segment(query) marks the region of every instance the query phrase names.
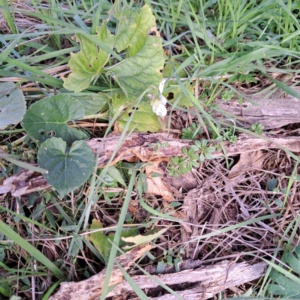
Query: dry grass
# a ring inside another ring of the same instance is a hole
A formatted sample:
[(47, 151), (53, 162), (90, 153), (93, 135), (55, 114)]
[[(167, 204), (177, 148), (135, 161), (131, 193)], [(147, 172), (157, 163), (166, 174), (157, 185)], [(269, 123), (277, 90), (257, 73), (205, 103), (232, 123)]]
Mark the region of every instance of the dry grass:
[[(12, 4), (12, 9), (13, 13), (11, 15), (17, 28), (21, 30), (26, 30), (30, 32), (34, 32), (35, 31), (34, 27), (39, 24), (41, 24), (41, 20), (37, 18), (29, 16), (27, 12), (31, 13), (37, 11), (26, 1), (19, 0), (17, 1), (13, 1)], [(2, 32), (2, 34), (11, 34), (12, 32), (7, 23), (6, 19), (3, 15), (3, 11), (0, 11), (0, 32)]]

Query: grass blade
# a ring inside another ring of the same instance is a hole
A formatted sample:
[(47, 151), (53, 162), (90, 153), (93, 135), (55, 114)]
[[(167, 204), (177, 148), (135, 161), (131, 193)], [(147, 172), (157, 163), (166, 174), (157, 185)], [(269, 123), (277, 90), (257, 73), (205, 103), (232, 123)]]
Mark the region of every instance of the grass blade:
[[(131, 197), (131, 193), (133, 189), (134, 183), (136, 178), (136, 174), (137, 170), (133, 169), (127, 192), (122, 209), (119, 219), (119, 220), (113, 242), (114, 245), (118, 245), (120, 240), (122, 229), (126, 216), (127, 211)], [(103, 286), (102, 293), (100, 300), (105, 300), (107, 293), (108, 293), (109, 283), (115, 260), (117, 253), (117, 247), (112, 247), (112, 248), (107, 266), (107, 270)]]
[(36, 248), (26, 241), (12, 229), (2, 221), (0, 219), (0, 232), (2, 233), (21, 247), (29, 253), (29, 255), (33, 257), (44, 265), (55, 275), (60, 278), (64, 278), (64, 275), (61, 270), (46, 257), (38, 250)]

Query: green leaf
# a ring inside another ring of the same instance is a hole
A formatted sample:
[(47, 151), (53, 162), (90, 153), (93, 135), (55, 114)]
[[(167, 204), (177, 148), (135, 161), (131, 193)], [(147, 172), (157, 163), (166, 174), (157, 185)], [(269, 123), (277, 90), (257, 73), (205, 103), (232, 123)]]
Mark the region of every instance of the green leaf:
[[(153, 113), (150, 101), (146, 101), (148, 102), (143, 102), (138, 105), (138, 109), (134, 113), (134, 115), (130, 124), (129, 125), (128, 130), (134, 129), (140, 132), (156, 132), (160, 130), (160, 125), (158, 117), (155, 113)], [(118, 94), (113, 97), (112, 104), (115, 110), (121, 109), (127, 107), (127, 99), (124, 94)], [(133, 111), (133, 109), (130, 109), (122, 115), (116, 122), (116, 125), (119, 131), (123, 131)]]
[(299, 245), (292, 251), (288, 252), (282, 260), (283, 262), (287, 263), (290, 267), (290, 269), (286, 269), (280, 266), (275, 265), (273, 266), (274, 270), (270, 273), (270, 277), (272, 281), (268, 286), (268, 290), (272, 296), (284, 296), (280, 298), (299, 299), (300, 295), (299, 284), (300, 278), (300, 274)]
[(291, 253), (287, 253), (286, 258), (287, 263), (291, 266), (292, 266), (296, 273), (297, 272), (300, 276), (300, 259), (298, 259)]
[(187, 156), (188, 155), (188, 151), (187, 148), (183, 147), (185, 148), (182, 148), (182, 153), (186, 155)]
[(294, 250), (298, 258), (300, 259), (300, 245), (297, 245)]
[(48, 170), (48, 174), (43, 175), (46, 180), (57, 190), (61, 196), (65, 195), (79, 187), (88, 179), (92, 172), (95, 164), (95, 157), (93, 152), (89, 146), (83, 141), (77, 141), (72, 144), (71, 148), (67, 148), (66, 142), (59, 138), (54, 137), (44, 142), (40, 147), (38, 153), (38, 162), (41, 167)]
[(156, 270), (157, 274), (162, 274), (164, 271), (167, 265), (165, 262), (161, 261), (159, 261), (157, 265), (157, 269)]
[(293, 297), (297, 296), (300, 297), (299, 285), (297, 283), (281, 274), (278, 272), (271, 272), (270, 277), (270, 278), (276, 282), (278, 283), (276, 284), (270, 284), (268, 287), (269, 292), (270, 292), (275, 295), (279, 295), (284, 296), (287, 298)]
[(267, 180), (267, 189), (270, 191), (272, 191), (276, 188), (278, 181), (274, 176), (274, 178), (270, 179)]
[(77, 100), (72, 99), (69, 95), (60, 94), (58, 95), (43, 99), (30, 106), (25, 115), (23, 121), (23, 127), (30, 136), (42, 142), (53, 136), (62, 138), (69, 144), (77, 140), (86, 139), (88, 136), (84, 133), (74, 128), (68, 127), (67, 122), (83, 118), (85, 111), (83, 105)]
[(108, 103), (109, 99), (106, 95), (101, 93), (97, 94), (93, 93), (79, 93), (81, 94), (71, 96), (73, 97), (71, 98), (77, 100), (81, 103), (84, 108), (85, 112), (85, 116), (95, 114), (103, 109), (104, 106)]
[(116, 48), (119, 53), (126, 49), (126, 58), (122, 61), (112, 66), (105, 69), (104, 68), (109, 58), (109, 53), (103, 49), (100, 48), (83, 34), (77, 34), (76, 37), (81, 46), (81, 51), (76, 54), (71, 54), (69, 65), (71, 72), (70, 76), (64, 80), (64, 88), (77, 92), (81, 91), (89, 86), (92, 82), (96, 80), (102, 72), (108, 71), (111, 75), (119, 84), (122, 89), (127, 95), (130, 100), (142, 94), (150, 85), (158, 86), (162, 78), (161, 70), (164, 64), (162, 41), (159, 36), (149, 36), (149, 31), (155, 27), (155, 19), (149, 6), (145, 5), (141, 10), (140, 14), (133, 8), (128, 6), (115, 13), (115, 17), (119, 21), (115, 36), (106, 29), (105, 21), (102, 26), (97, 28), (97, 39), (112, 48)]
[[(113, 78), (114, 82), (118, 84), (126, 97), (126, 101), (113, 101), (113, 110), (115, 111), (122, 106), (126, 107), (151, 87), (157, 88), (162, 79), (161, 71), (164, 65), (164, 57), (162, 45), (162, 39), (158, 36), (149, 36), (151, 31), (156, 33), (155, 24), (155, 18), (149, 6), (145, 5), (140, 9), (126, 6), (119, 10), (116, 6), (111, 14), (117, 19), (117, 27), (113, 36), (107, 29), (105, 21), (102, 26), (97, 28), (97, 35), (93, 36), (88, 36), (81, 34), (77, 34), (76, 37), (80, 44), (81, 49), (79, 53), (71, 55), (69, 66), (71, 70), (70, 76), (64, 80), (64, 87), (75, 92), (80, 92), (98, 79), (101, 74), (105, 73)], [(149, 98), (146, 103), (139, 104), (139, 111), (136, 115), (130, 129), (137, 125), (136, 130), (155, 132), (159, 130), (160, 126), (157, 115), (153, 113)], [(122, 52), (123, 60), (115, 64), (113, 60), (109, 66), (105, 67), (109, 58), (109, 52), (98, 46), (97, 41), (102, 43), (110, 49), (116, 48), (118, 52)], [(125, 114), (119, 121), (119, 127), (120, 131), (124, 129), (124, 125), (128, 119), (128, 115)], [(94, 42), (91, 40), (98, 39)]]
[(8, 299), (11, 300), (22, 300), (22, 298), (18, 296), (14, 295), (13, 295)]
[(128, 53), (129, 58), (134, 55), (140, 51), (144, 47), (148, 35), (148, 31), (152, 28), (156, 26), (155, 22), (155, 18), (152, 13), (151, 9), (147, 4), (141, 8), (141, 14), (139, 14), (129, 6), (125, 7), (119, 12), (114, 15), (119, 22), (116, 37), (117, 35), (115, 46), (118, 52), (120, 52), (130, 46)]
[(108, 175), (109, 175), (119, 183), (124, 186), (126, 186), (126, 184), (123, 177), (120, 172), (116, 167), (112, 166), (110, 166), (107, 170)]
[[(95, 247), (99, 252), (102, 256), (104, 258), (105, 262), (107, 262), (109, 257), (111, 247), (111, 243), (109, 241), (109, 237), (104, 235), (103, 232), (99, 231), (100, 232), (94, 232), (92, 233), (88, 236), (90, 241), (94, 244)], [(93, 219), (92, 222), (90, 229), (92, 230), (96, 229), (103, 228), (103, 227), (102, 223), (95, 219)]]
[(9, 297), (11, 294), (11, 290), (10, 286), (6, 283), (0, 283), (0, 295), (2, 295), (6, 297)]
[[(182, 92), (182, 88), (177, 85), (172, 84), (172, 82), (168, 82), (165, 87), (165, 91), (163, 94), (171, 103), (175, 103), (176, 105), (180, 107), (189, 108), (194, 106), (191, 100)], [(185, 88), (191, 92), (193, 95), (194, 93), (195, 86), (188, 83), (184, 83)]]
[[(77, 93), (89, 87), (91, 83), (97, 80), (108, 60), (110, 55), (108, 52), (94, 43), (83, 34), (76, 34), (76, 40), (80, 43), (81, 49), (79, 53), (75, 54), (71, 52), (71, 58), (68, 64), (71, 70), (71, 73), (68, 78), (63, 78), (64, 82), (64, 87), (69, 90), (73, 91)], [(96, 28), (97, 33), (94, 37), (107, 45), (112, 49), (115, 42), (115, 36), (111, 34), (108, 30), (106, 26), (106, 22), (103, 22), (102, 26)]]
[(0, 262), (3, 262), (5, 258), (6, 254), (5, 249), (4, 248), (0, 248)]
[(178, 67), (179, 69), (181, 65), (180, 62), (173, 58), (170, 58), (166, 63), (163, 70), (163, 77), (166, 78), (172, 77), (174, 76), (174, 72), (176, 72), (180, 78), (187, 77), (187, 74), (184, 69), (182, 69), (178, 71)]
[(26, 108), (25, 98), (21, 90), (19, 90), (15, 84), (10, 82), (0, 83), (0, 129), (4, 129), (7, 126), (11, 124), (16, 124), (20, 122), (25, 114)]
[(123, 248), (127, 250), (130, 249), (131, 249), (136, 246), (143, 244), (146, 244), (158, 238), (170, 228), (170, 225), (169, 227), (162, 229), (159, 231), (153, 234), (145, 235), (139, 235), (124, 237), (123, 235), (122, 240), (125, 242), (135, 244), (132, 246), (127, 246)]
[[(112, 242), (113, 241), (115, 234), (110, 234), (106, 236), (102, 231), (98, 231), (100, 232), (94, 232), (90, 234), (89, 233), (89, 238), (99, 252), (103, 257), (106, 262), (108, 262), (109, 257), (112, 247), (111, 241)], [(128, 230), (123, 230), (121, 233), (121, 237), (125, 237), (134, 236), (138, 234), (138, 230), (134, 228), (132, 228)], [(104, 227), (103, 226), (101, 222), (93, 218), (92, 223), (90, 228), (91, 230), (95, 229), (99, 229)], [(125, 242), (120, 241), (119, 247), (123, 247), (125, 244)]]
[(132, 102), (148, 88), (151, 86), (158, 86), (162, 79), (162, 74), (159, 72), (163, 69), (164, 62), (162, 44), (161, 38), (156, 36), (148, 36), (145, 44), (141, 50), (133, 56), (127, 58), (115, 65), (106, 69), (118, 83), (128, 98)]

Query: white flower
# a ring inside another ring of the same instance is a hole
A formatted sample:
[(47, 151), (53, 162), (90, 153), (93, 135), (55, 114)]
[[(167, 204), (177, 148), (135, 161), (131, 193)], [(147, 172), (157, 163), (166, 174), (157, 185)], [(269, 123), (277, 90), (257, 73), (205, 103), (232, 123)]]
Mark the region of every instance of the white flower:
[(159, 89), (161, 95), (162, 94), (166, 80), (167, 79), (163, 79), (159, 85)]
[(161, 117), (165, 117), (167, 113), (167, 110), (165, 106), (161, 101), (155, 100), (153, 104), (152, 103), (152, 108), (153, 112), (157, 114), (157, 115)]
[(165, 105), (167, 104), (167, 100), (162, 94), (166, 79), (162, 80), (159, 86), (159, 90), (160, 94), (159, 95), (159, 99), (155, 99), (153, 95), (149, 94), (148, 97), (149, 97), (151, 101), (152, 107), (153, 112), (157, 114), (157, 115), (161, 117), (165, 117), (167, 113), (167, 110)]
[(161, 93), (160, 96), (160, 103), (164, 105), (168, 104), (167, 103), (167, 100)]

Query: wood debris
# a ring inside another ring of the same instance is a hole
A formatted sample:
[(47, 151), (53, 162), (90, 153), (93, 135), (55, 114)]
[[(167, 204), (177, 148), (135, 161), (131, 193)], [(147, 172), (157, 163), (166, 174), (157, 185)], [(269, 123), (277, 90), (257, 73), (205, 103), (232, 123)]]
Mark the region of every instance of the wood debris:
[[(60, 288), (54, 295), (49, 298), (49, 300), (79, 300), (77, 299), (85, 300), (89, 300), (98, 299), (101, 295), (104, 282), (106, 274), (106, 268), (99, 273), (85, 280), (78, 282), (65, 282), (61, 283)], [(118, 257), (117, 260), (122, 267), (126, 271), (134, 265), (135, 261), (141, 257), (147, 252), (151, 249), (151, 245), (147, 244), (146, 245), (138, 246), (132, 250)], [(112, 286), (121, 283), (123, 280), (123, 275), (119, 268), (115, 265), (111, 275), (109, 286)]]
[[(132, 278), (141, 289), (150, 290), (148, 289), (159, 287), (159, 282), (169, 286), (170, 285), (178, 285), (190, 283), (195, 283), (195, 287), (193, 289), (189, 289), (182, 291), (175, 291), (175, 293), (179, 295), (185, 300), (206, 299), (212, 298), (218, 293), (228, 288), (238, 286), (259, 278), (264, 274), (267, 264), (262, 262), (251, 265), (245, 262), (239, 263), (233, 263), (229, 261), (223, 261), (214, 265), (203, 267), (193, 270), (187, 270), (169, 274), (157, 275), (152, 275), (153, 280), (147, 275), (142, 275), (132, 276)], [(133, 290), (127, 281), (122, 281), (108, 296), (114, 297)], [(166, 300), (167, 299), (179, 299), (175, 296), (170, 294), (163, 294), (165, 295), (153, 298), (148, 296), (148, 299)]]
[[(182, 156), (182, 148), (185, 147), (189, 148), (193, 143), (193, 141), (187, 140), (177, 139), (166, 133), (149, 134), (133, 133), (124, 140), (116, 153), (115, 158), (111, 160), (111, 158), (118, 147), (120, 139), (120, 135), (116, 135), (109, 137), (92, 139), (86, 142), (92, 149), (95, 154), (100, 150), (100, 156), (98, 160), (98, 167), (101, 168), (110, 162), (111, 166), (122, 160), (131, 161), (136, 161), (139, 159), (144, 162), (167, 161), (172, 157), (177, 156)], [(289, 136), (285, 137), (272, 135), (265, 136), (258, 138), (242, 134), (236, 143), (223, 142), (225, 153), (221, 151), (214, 152), (212, 156), (216, 158), (227, 156), (232, 156), (244, 153), (250, 153), (255, 151), (273, 149), (285, 149), (292, 152), (300, 152), (300, 137), (296, 136)], [(42, 176), (34, 177), (32, 172), (27, 171), (24, 171), (5, 180), (0, 188), (0, 192), (4, 193), (11, 192), (13, 196), (19, 196), (30, 193), (33, 191), (43, 190), (49, 186)], [(167, 145), (163, 147), (156, 147), (163, 144)]]

